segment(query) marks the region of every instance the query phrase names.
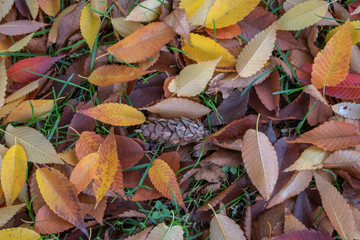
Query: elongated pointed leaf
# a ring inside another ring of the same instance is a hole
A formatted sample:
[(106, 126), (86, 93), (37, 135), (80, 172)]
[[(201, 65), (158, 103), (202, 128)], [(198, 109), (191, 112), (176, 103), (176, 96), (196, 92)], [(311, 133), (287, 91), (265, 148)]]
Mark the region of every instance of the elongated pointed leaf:
[(52, 211), (65, 220), (69, 222), (80, 229), (81, 231), (87, 233), (81, 213), (80, 204), (74, 187), (61, 172), (53, 168), (45, 167), (36, 170), (36, 178), (41, 194), (45, 201)]
[(242, 50), (239, 55), (237, 60), (236, 67), (238, 73), (240, 77), (249, 77), (253, 75), (263, 68), (266, 63), (270, 58), (275, 44), (276, 36), (276, 24), (274, 24), (269, 27), (263, 31), (258, 34), (253, 38), (250, 41)]
[(80, 20), (80, 27), (82, 36), (85, 38), (88, 45), (90, 49), (90, 51), (93, 51), (93, 49), (95, 41), (100, 25), (100, 18), (99, 16), (95, 16), (92, 14), (92, 10), (90, 10), (86, 5), (82, 10)]
[[(129, 21), (144, 22), (150, 22), (156, 19), (160, 16), (161, 10), (160, 5), (161, 7), (162, 2), (155, 0), (145, 0), (134, 7), (130, 13), (130, 14), (124, 19)], [(168, 4), (167, 1), (164, 1), (165, 4)]]
[(126, 37), (133, 33), (134, 32), (138, 29), (144, 26), (144, 25), (138, 22), (131, 21), (127, 21), (122, 17), (118, 17), (120, 18), (112, 18), (111, 21), (113, 27), (121, 36)]
[(62, 164), (64, 163), (58, 156), (54, 148), (47, 138), (39, 132), (32, 128), (24, 126), (16, 127), (15, 128), (10, 125), (6, 128), (5, 139), (7, 143), (10, 147), (15, 145), (15, 141), (24, 148), (28, 161), (36, 163), (53, 163)]
[(359, 174), (360, 172), (360, 152), (355, 150), (347, 149), (345, 150), (340, 150), (336, 151), (333, 153), (323, 162), (324, 168), (330, 168), (341, 169), (349, 172), (355, 174)]
[(2, 1), (0, 4), (0, 19), (1, 21), (3, 17), (7, 15), (7, 14), (10, 10), (14, 3), (14, 0), (5, 0), (7, 1)]
[(228, 217), (223, 215), (217, 214), (215, 214), (210, 223), (210, 240), (246, 240), (246, 238), (244, 234), (239, 225), (235, 223), (235, 221)]
[(151, 230), (151, 231), (146, 239), (147, 240), (183, 240), (183, 231), (182, 227), (175, 225), (171, 226), (170, 228), (168, 227), (163, 223), (160, 224)]
[(354, 233), (355, 222), (350, 208), (348, 204), (344, 198), (339, 191), (321, 176), (315, 172), (314, 175), (317, 187), (319, 191), (321, 198), (323, 206), (332, 224), (340, 236), (344, 239), (353, 239)]
[(0, 239), (4, 239), (21, 240), (37, 240), (41, 238), (40, 234), (39, 234), (32, 230), (26, 228), (22, 228), (18, 227), (19, 228), (12, 228), (4, 229), (0, 230)]
[(0, 107), (2, 107), (4, 105), (5, 101), (5, 94), (8, 81), (7, 81), (8, 79), (6, 74), (5, 61), (6, 60), (0, 59)]
[(33, 32), (34, 32), (40, 28), (46, 26), (46, 24), (40, 22), (23, 20), (19, 20), (17, 21), (9, 22), (0, 25), (0, 33), (6, 35), (18, 35), (27, 34)]
[(20, 40), (18, 41), (6, 50), (8, 52), (16, 52), (22, 49), (29, 43), (32, 38), (34, 34), (35, 33), (30, 33), (30, 34), (26, 36)]
[(78, 194), (88, 186), (93, 178), (94, 178), (96, 169), (97, 169), (98, 159), (98, 153), (94, 152), (96, 153), (91, 153), (81, 159), (72, 172), (69, 181), (75, 186), (76, 190), (77, 195)]
[(103, 137), (93, 132), (85, 131), (81, 133), (80, 137), (77, 141), (75, 145), (75, 148), (76, 154), (79, 160), (91, 153), (97, 152), (104, 139)]
[(311, 79), (312, 84), (318, 89), (328, 86), (333, 87), (345, 80), (349, 70), (350, 66), (350, 59), (351, 55), (352, 43), (350, 36), (350, 25), (347, 21), (341, 28), (331, 39), (326, 45), (325, 48), (318, 53), (314, 60), (314, 63), (312, 68)]
[(92, 108), (80, 111), (83, 114), (93, 118), (102, 122), (118, 126), (128, 126), (142, 124), (145, 120), (145, 116), (141, 112), (134, 108), (125, 104), (111, 103), (105, 103)]
[(242, 154), (243, 160), (247, 171), (253, 184), (254, 184), (264, 198), (267, 200), (269, 199), (274, 188), (278, 177), (278, 161), (276, 151), (267, 137), (264, 133), (250, 129), (246, 131), (243, 139)]
[(25, 177), (27, 169), (27, 160), (25, 152), (20, 145), (13, 145), (7, 152), (2, 160), (1, 169), (1, 183), (2, 187), (5, 197), (7, 206), (13, 205), (12, 204), (15, 200), (19, 194), (25, 182)]
[(44, 12), (48, 15), (51, 16), (55, 16), (60, 10), (60, 0), (38, 0), (39, 5)]
[(282, 30), (297, 31), (310, 26), (316, 23), (322, 19), (326, 14), (329, 3), (326, 1), (313, 0), (309, 0), (299, 4), (293, 7), (287, 12), (278, 20), (277, 29)]
[(294, 143), (310, 143), (315, 145), (327, 151), (332, 151), (341, 149), (346, 148), (360, 144), (360, 135), (357, 134), (357, 129), (355, 125), (348, 123), (337, 121), (333, 121), (326, 122), (318, 127), (311, 130), (305, 133), (299, 137), (295, 140), (289, 141), (287, 142)]
[(61, 218), (57, 215), (50, 209), (48, 205), (44, 205), (36, 214), (34, 229), (37, 232), (43, 234), (54, 234), (65, 231), (75, 226), (73, 225)]
[(1, 215), (0, 222), (0, 227), (3, 227), (16, 213), (20, 211), (20, 209), (21, 209), (27, 205), (25, 204), (17, 204), (19, 205), (14, 205), (6, 207), (0, 208), (0, 217)]
[(212, 77), (214, 71), (217, 64), (220, 60), (220, 58), (212, 61), (203, 62), (187, 66), (181, 71), (179, 75), (174, 78), (170, 83), (168, 88), (171, 92), (175, 93), (179, 96), (183, 96), (188, 97), (195, 96), (203, 91)]
[(322, 164), (325, 159), (330, 155), (330, 152), (325, 151), (315, 146), (311, 146), (303, 151), (300, 157), (296, 160), (294, 164), (284, 170), (285, 172), (298, 170), (296, 171), (305, 170), (315, 170), (319, 168), (322, 168)]
[(149, 171), (149, 176), (151, 181), (157, 190), (165, 197), (173, 201), (173, 194), (174, 196), (176, 201), (181, 207), (185, 208), (185, 207), (180, 190), (179, 186), (176, 180), (176, 177), (173, 171), (167, 163), (160, 159), (155, 159)]

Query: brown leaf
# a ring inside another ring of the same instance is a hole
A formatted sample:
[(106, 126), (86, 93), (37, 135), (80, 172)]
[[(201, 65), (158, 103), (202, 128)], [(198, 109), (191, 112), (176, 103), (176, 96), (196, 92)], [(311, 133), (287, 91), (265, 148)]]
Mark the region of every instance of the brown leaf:
[(330, 168), (341, 169), (347, 171), (355, 176), (357, 176), (360, 172), (360, 152), (355, 150), (347, 149), (345, 150), (340, 150), (336, 151), (329, 156), (323, 163), (324, 168)]
[(228, 217), (223, 215), (217, 214), (215, 212), (215, 216), (212, 219), (210, 223), (210, 239), (216, 239), (221, 240), (219, 239), (236, 240), (246, 240), (246, 238), (244, 235), (243, 231), (241, 230), (239, 225), (235, 223), (235, 221)]
[(180, 8), (175, 8), (168, 16), (164, 18), (164, 22), (168, 24), (172, 29), (186, 40), (189, 42), (190, 42), (190, 36), (189, 38), (190, 32), (190, 28), (186, 14), (185, 10)]
[(294, 232), (280, 236), (281, 237), (274, 238), (274, 240), (300, 240), (304, 239), (311, 240), (330, 240), (334, 239), (332, 237), (321, 232), (316, 232), (315, 230), (311, 230), (305, 229), (303, 230)]
[(61, 218), (57, 215), (46, 205), (45, 205), (41, 208), (40, 208), (36, 215), (34, 229), (37, 232), (43, 234), (53, 234), (63, 232), (75, 226), (73, 225)]
[(144, 155), (144, 151), (140, 145), (137, 142), (130, 138), (116, 135), (118, 136), (115, 136), (116, 141), (119, 160), (121, 164), (122, 169), (125, 170), (133, 166), (141, 160), (141, 159)]
[(270, 111), (274, 110), (279, 107), (280, 94), (273, 95), (272, 93), (275, 92), (280, 91), (280, 76), (278, 71), (274, 71), (270, 74), (269, 78), (260, 84), (254, 86), (258, 96), (266, 108)]
[(291, 232), (300, 231), (306, 229), (305, 225), (300, 222), (288, 209), (285, 209), (285, 215), (284, 230), (284, 234), (293, 233)]
[(13, 35), (11, 36), (18, 35), (27, 34), (33, 32), (34, 32), (40, 28), (46, 26), (46, 24), (40, 22), (24, 20), (17, 20), (19, 21), (10, 22), (0, 25), (0, 33), (6, 35)]
[(332, 151), (341, 149), (346, 148), (360, 144), (360, 135), (357, 134), (357, 129), (355, 125), (348, 123), (337, 121), (331, 120), (333, 121), (326, 122), (318, 127), (305, 133), (295, 140), (287, 142), (292, 143), (310, 143), (315, 145), (327, 151)]
[(278, 176), (278, 160), (277, 155), (274, 148), (264, 133), (250, 129), (246, 131), (243, 139), (242, 154), (245, 167), (249, 175), (251, 180), (263, 197), (267, 200), (269, 199), (274, 189)]
[(80, 160), (89, 154), (98, 151), (99, 147), (103, 142), (104, 138), (93, 132), (85, 131), (81, 133), (80, 137), (77, 141), (75, 145), (75, 148), (76, 154), (79, 160)]

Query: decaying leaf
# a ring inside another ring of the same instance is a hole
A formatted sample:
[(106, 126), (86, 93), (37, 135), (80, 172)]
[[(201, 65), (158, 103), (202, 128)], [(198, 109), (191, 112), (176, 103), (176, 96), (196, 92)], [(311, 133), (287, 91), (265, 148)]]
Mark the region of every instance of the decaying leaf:
[(267, 200), (269, 199), (275, 186), (278, 176), (278, 161), (276, 152), (274, 148), (269, 140), (265, 134), (252, 129), (246, 131), (243, 139), (242, 154), (243, 160), (247, 171), (253, 184), (255, 185), (263, 197)]
[(8, 79), (6, 74), (5, 61), (2, 59), (0, 59), (0, 93), (0, 107), (2, 107), (4, 105), (5, 101), (5, 97), (6, 87), (8, 83)]
[(354, 233), (355, 222), (349, 205), (339, 191), (321, 176), (315, 172), (314, 175), (317, 187), (319, 191), (324, 208), (332, 224), (340, 236), (345, 239), (353, 239)]
[(17, 213), (24, 207), (27, 205), (25, 204), (17, 204), (19, 205), (14, 205), (1, 208), (0, 209), (1, 218), (0, 219), (0, 227), (2, 227)]
[(348, 102), (341, 102), (343, 103), (339, 103), (332, 106), (332, 108), (334, 111), (336, 113), (345, 118), (355, 119), (359, 119), (360, 117), (360, 104)]
[(217, 214), (215, 214), (210, 223), (210, 239), (213, 240), (220, 240), (224, 239), (231, 240), (246, 240), (246, 238), (244, 234), (239, 225), (235, 223), (235, 221), (228, 217), (223, 215)]

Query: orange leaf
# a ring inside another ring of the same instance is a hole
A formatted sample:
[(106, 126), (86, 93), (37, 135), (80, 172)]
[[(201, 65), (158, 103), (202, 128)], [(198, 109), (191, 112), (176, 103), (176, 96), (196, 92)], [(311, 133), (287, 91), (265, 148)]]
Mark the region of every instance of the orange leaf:
[(62, 173), (56, 169), (47, 167), (43, 167), (36, 170), (36, 179), (38, 183), (39, 188), (43, 198), (52, 211), (65, 220), (77, 227), (83, 232), (87, 235), (87, 233), (81, 213), (80, 204), (74, 187)]
[(214, 29), (210, 28), (205, 28), (206, 31), (210, 36), (215, 37), (215, 33), (217, 39), (230, 39), (238, 35), (240, 35), (241, 31), (239, 25), (235, 24), (229, 26), (221, 28), (217, 28), (215, 32), (214, 33)]
[(118, 83), (122, 83), (134, 80), (141, 76), (151, 72), (152, 71), (145, 71), (139, 68), (127, 66), (125, 65), (106, 65), (108, 66), (103, 66), (98, 68), (93, 72), (91, 74), (88, 79), (88, 81), (95, 85), (100, 86), (106, 86), (112, 84)]
[(117, 161), (117, 167), (113, 182), (111, 184), (110, 189), (121, 196), (121, 197), (125, 198), (125, 194), (123, 188), (124, 190), (124, 181), (123, 177), (122, 168), (120, 162), (121, 161)]
[(176, 177), (173, 171), (167, 163), (160, 159), (155, 159), (149, 171), (149, 176), (151, 181), (157, 190), (165, 197), (171, 200), (173, 200), (172, 191), (174, 196), (177, 203), (178, 204), (185, 209), (185, 207), (180, 190), (179, 186), (177, 182)]
[(324, 49), (320, 51), (314, 60), (313, 70), (311, 74), (312, 78), (311, 81), (314, 86), (318, 89), (322, 88), (325, 86), (335, 86), (341, 82), (345, 79), (348, 73), (350, 66), (350, 61), (352, 45), (350, 27), (350, 23), (347, 21), (340, 29), (330, 40), (326, 45)]
[(312, 130), (305, 133), (295, 140), (286, 142), (293, 143), (310, 143), (315, 145), (327, 151), (332, 151), (341, 149), (346, 148), (360, 144), (360, 135), (357, 134), (357, 127), (353, 124), (337, 121), (329, 121)]
[(315, 182), (316, 180), (316, 185), (320, 194), (323, 206), (332, 224), (340, 236), (344, 239), (353, 239), (355, 222), (354, 223), (354, 218), (349, 205), (339, 191), (321, 176), (314, 171)]
[(278, 177), (279, 172), (278, 167), (278, 160), (276, 152), (274, 148), (269, 140), (265, 134), (252, 129), (246, 131), (243, 139), (242, 154), (244, 164), (247, 171), (251, 180), (255, 186), (259, 191), (263, 197), (267, 200), (269, 199), (274, 188)]
[(50, 16), (54, 16), (59, 12), (60, 8), (60, 0), (38, 0), (39, 5), (44, 12), (48, 15)]
[(81, 133), (80, 137), (77, 141), (75, 145), (76, 156), (77, 156), (79, 160), (91, 153), (96, 152), (98, 152), (97, 151), (104, 140), (101, 136), (93, 132), (85, 131)]
[(114, 179), (117, 170), (118, 164), (118, 155), (116, 146), (116, 142), (113, 130), (111, 130), (109, 134), (104, 141), (100, 147), (98, 154), (98, 158), (97, 167), (95, 173), (93, 187), (97, 202), (100, 202), (103, 197), (110, 187)]
[(146, 120), (144, 115), (136, 109), (130, 106), (125, 104), (111, 103), (105, 103), (92, 108), (80, 111), (83, 114), (105, 123), (111, 124), (117, 126), (126, 126), (137, 125), (142, 123)]
[(116, 44), (108, 48), (107, 50), (118, 58), (126, 62), (131, 63), (139, 62), (145, 60), (153, 55), (157, 52), (167, 43), (175, 36), (175, 32), (164, 22), (153, 22), (137, 30), (133, 33), (127, 37)]
[(88, 186), (95, 175), (95, 171), (97, 166), (97, 162), (98, 154), (95, 152), (89, 154), (81, 159), (71, 173), (69, 181), (75, 186), (77, 194), (79, 193)]
[(1, 183), (2, 187), (5, 197), (7, 206), (11, 206), (19, 194), (25, 182), (25, 178), (27, 169), (27, 160), (26, 155), (24, 149), (18, 144), (11, 147), (7, 152), (2, 160), (1, 167)]

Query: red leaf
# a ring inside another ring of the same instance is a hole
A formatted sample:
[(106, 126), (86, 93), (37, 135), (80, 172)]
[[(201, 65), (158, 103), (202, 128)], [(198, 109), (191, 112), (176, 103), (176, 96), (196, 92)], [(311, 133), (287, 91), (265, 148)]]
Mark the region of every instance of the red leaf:
[(44, 56), (40, 56), (38, 57), (30, 58), (19, 61), (7, 70), (7, 74), (14, 82), (21, 83), (28, 83), (37, 79), (41, 77), (37, 75), (36, 75), (25, 70), (23, 69), (26, 69), (37, 73), (42, 74), (46, 73), (53, 64), (65, 56), (52, 57)]

